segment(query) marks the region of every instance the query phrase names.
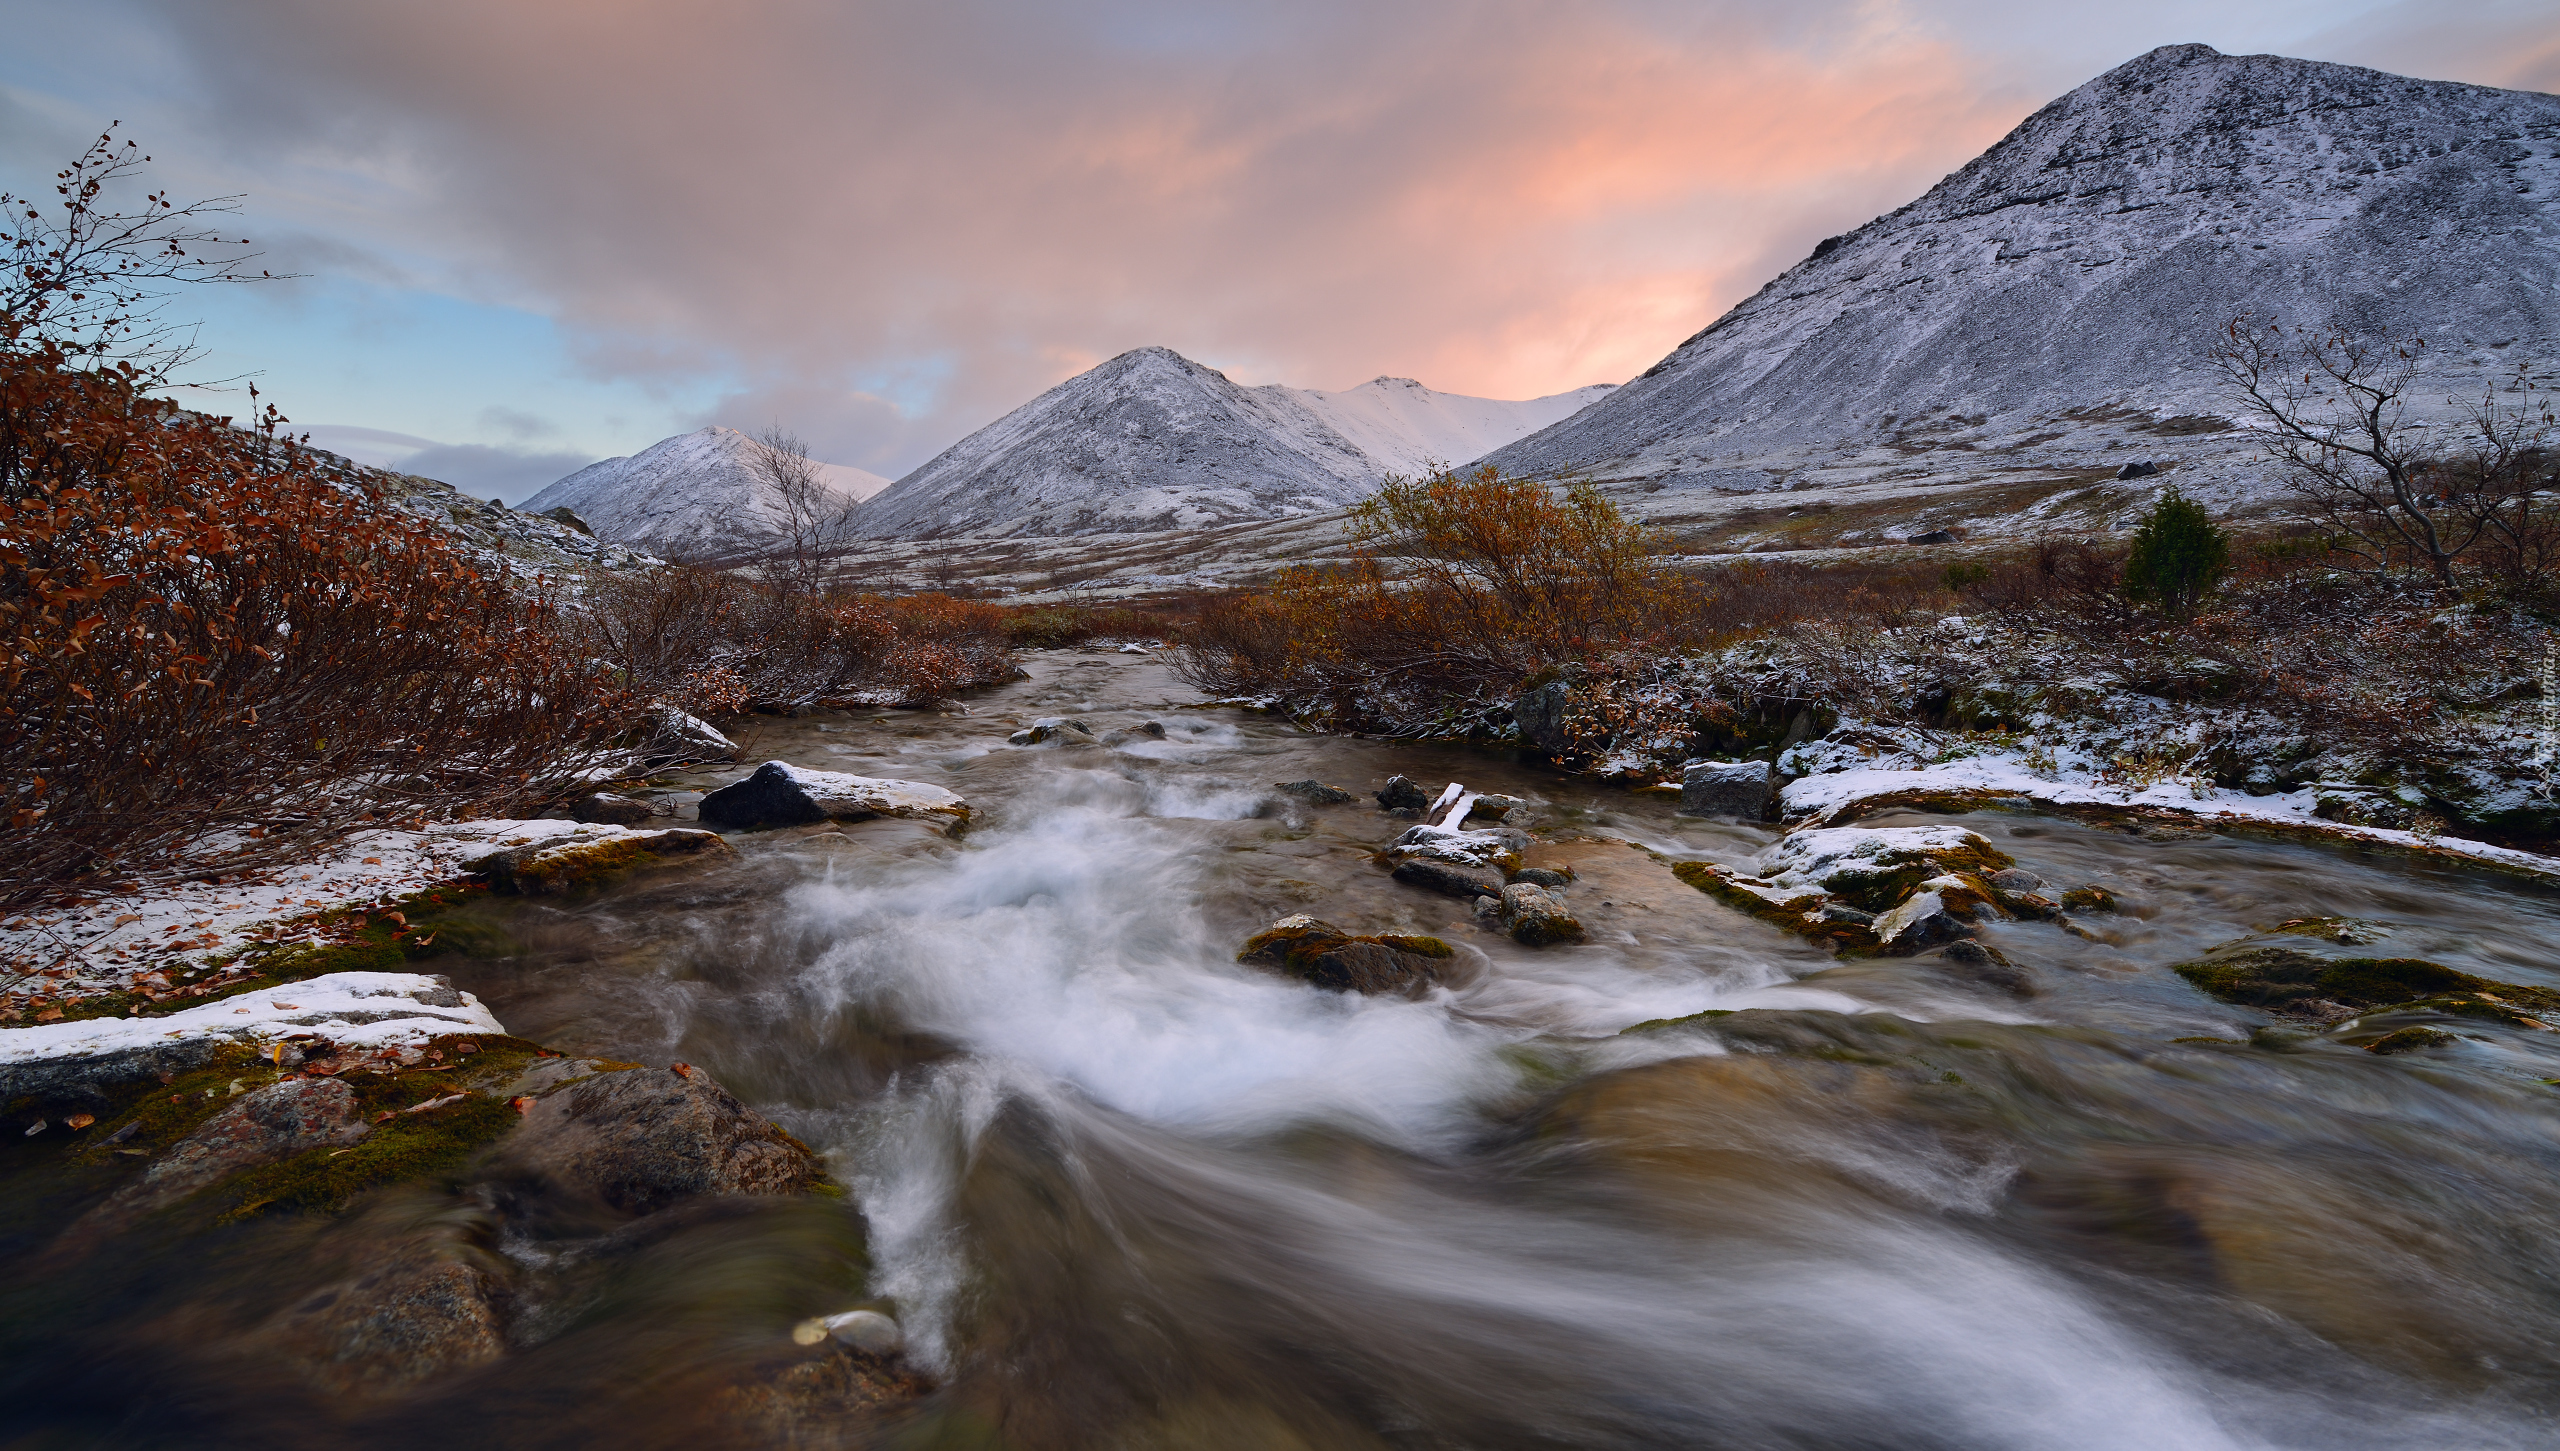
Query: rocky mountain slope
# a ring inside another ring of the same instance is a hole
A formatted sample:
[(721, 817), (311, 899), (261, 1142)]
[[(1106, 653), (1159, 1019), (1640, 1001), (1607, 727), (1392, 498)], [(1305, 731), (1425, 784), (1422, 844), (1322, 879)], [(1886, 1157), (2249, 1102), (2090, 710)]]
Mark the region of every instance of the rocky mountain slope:
[[(665, 439), (636, 455), (601, 460), (555, 482), (520, 506), (531, 514), (566, 507), (593, 528), (600, 538), (670, 557), (726, 557), (748, 552), (771, 539), (784, 523), (785, 507), (777, 491), (747, 464), (754, 440), (736, 430), (714, 426)], [(834, 508), (847, 509), (887, 487), (887, 479), (844, 465), (821, 464)]]
[(2230, 474), (2247, 448), (2216, 416), (2231, 407), (2203, 365), (2216, 330), (2237, 314), (2427, 340), (2442, 392), (2472, 391), (2521, 362), (2560, 363), (2560, 97), (2413, 79), (2352, 67), (2178, 45), (2149, 52), (2056, 100), (1914, 203), (1822, 244), (1807, 258), (1600, 403), (1489, 458), (1521, 473), (1582, 473), (1642, 488), (1764, 489), (1853, 464), (1934, 463), (1938, 472), (2114, 463), (2128, 446), (2218, 458)]
[(1358, 501), (1388, 473), (1417, 473), (1432, 463), (1458, 464), (1574, 412), (1607, 391), (1601, 386), (1516, 403), (1437, 393), (1411, 380), (1383, 378), (1338, 393), (1243, 385), (1165, 348), (1145, 348), (1120, 355), (1066, 382), (959, 443), (900, 480), (860, 511), (861, 532), (874, 537), (1045, 536), (1184, 528), (1318, 512)]

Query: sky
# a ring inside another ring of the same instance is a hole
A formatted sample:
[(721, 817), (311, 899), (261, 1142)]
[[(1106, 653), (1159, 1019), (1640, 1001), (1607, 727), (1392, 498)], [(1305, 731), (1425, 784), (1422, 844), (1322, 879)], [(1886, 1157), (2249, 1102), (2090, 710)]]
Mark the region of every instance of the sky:
[[(202, 323), (202, 379), (248, 378), (324, 445), (516, 502), (582, 464), (708, 424), (796, 431), (819, 457), (894, 477), (1073, 374), (1131, 347), (1165, 345), (1243, 381), (1337, 390), (1386, 374), (1473, 396), (1523, 398), (1633, 377), (1826, 238), (1912, 199), (2055, 96), (2157, 45), (2192, 42), (2560, 93), (2560, 0), (1791, 0), (1583, 0), (1290, 0), (1046, 0), (695, 0), (0, 0), (0, 190), (37, 186), (110, 121), (153, 153), (152, 179), (185, 198), (240, 194), (240, 230), (284, 281), (193, 291), (175, 306)], [(247, 413), (238, 390), (185, 395), (213, 413)]]

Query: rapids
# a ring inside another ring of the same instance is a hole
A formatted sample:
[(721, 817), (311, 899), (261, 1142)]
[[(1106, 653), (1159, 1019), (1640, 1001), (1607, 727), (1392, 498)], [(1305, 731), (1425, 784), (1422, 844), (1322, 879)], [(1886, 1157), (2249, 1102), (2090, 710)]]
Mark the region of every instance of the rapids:
[[(895, 1434), (908, 1447), (1508, 1447), (1923, 1448), (2522, 1447), (2560, 1444), (2560, 1261), (2550, 1228), (2560, 1189), (2560, 1035), (2485, 1022), (2453, 1048), (2382, 1058), (2328, 1037), (2247, 1041), (2265, 1017), (2208, 1000), (2163, 967), (2289, 919), (2333, 914), (2386, 924), (2389, 954), (2560, 988), (2560, 891), (2341, 846), (1979, 812), (1957, 819), (2056, 884), (2107, 886), (2125, 905), (2093, 941), (2023, 921), (1985, 929), (2035, 986), (2023, 997), (1916, 960), (1835, 961), (1678, 883), (1665, 859), (1747, 860), (1775, 830), (1674, 818), (1669, 805), (1480, 752), (1306, 736), (1271, 718), (1196, 707), (1156, 659), (1049, 651), (962, 717), (892, 713), (749, 722), (746, 767), (763, 758), (947, 785), (980, 813), (958, 842), (902, 821), (741, 836), (742, 862), (565, 902), (501, 901), (476, 909), (482, 954), (438, 963), (519, 1034), (580, 1053), (697, 1064), (826, 1154), (850, 1201), (725, 1208), (688, 1217), (571, 1301), (527, 1307), (519, 1354), (390, 1412), (343, 1413), (218, 1350), (225, 1301), (283, 1291), (148, 1255), (53, 1302), (65, 1328), (41, 1345), (13, 1335), (16, 1396), (134, 1398), (112, 1436), (9, 1444), (705, 1445), (736, 1433), (683, 1399), (667, 1366), (765, 1355), (797, 1316), (866, 1303), (894, 1310), (938, 1388)], [(1401, 827), (1365, 798), (1395, 773), (1528, 797), (1592, 943), (1530, 950), (1475, 926), (1465, 905), (1391, 882), (1369, 856)], [(1295, 910), (1362, 932), (1437, 933), (1460, 947), (1461, 979), (1419, 1000), (1330, 995), (1233, 962), (1245, 935)], [(1033, 715), (1166, 724), (1167, 737), (1109, 748), (1003, 745)], [(265, 1231), (258, 1274), (288, 1288), (330, 1230)], [(1270, 789), (1309, 776), (1364, 793), (1357, 804), (1314, 808)], [(416, 1195), (374, 1216), (469, 1213)], [(529, 1264), (569, 1251), (519, 1237), (503, 1250)]]

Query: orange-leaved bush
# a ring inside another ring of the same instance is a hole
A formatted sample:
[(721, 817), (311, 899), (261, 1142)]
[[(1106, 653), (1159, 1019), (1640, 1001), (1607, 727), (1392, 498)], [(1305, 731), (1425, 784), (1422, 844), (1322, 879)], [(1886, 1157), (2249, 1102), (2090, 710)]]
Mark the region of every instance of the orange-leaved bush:
[(1560, 487), (1505, 476), (1489, 466), (1464, 474), (1441, 472), (1419, 480), (1394, 479), (1348, 515), (1351, 557), (1344, 567), (1287, 570), (1267, 588), (1209, 602), (1186, 634), (1179, 667), (1194, 684), (1221, 694), (1274, 696), (1331, 725), (1399, 734), (1466, 733), (1528, 680), (1611, 654), (1674, 644), (1696, 614), (1691, 582), (1667, 568), (1668, 541), (1622, 513), (1586, 483)]
[(0, 843), (0, 905), (15, 904), (81, 878), (148, 879), (272, 861), (369, 824), (520, 806), (557, 793), (598, 744), (627, 723), (628, 703), (561, 636), (553, 602), (533, 583), (467, 560), (434, 528), (330, 480), (273, 425), (247, 432), (143, 397), (126, 371), (73, 368), (58, 347), (0, 347)]

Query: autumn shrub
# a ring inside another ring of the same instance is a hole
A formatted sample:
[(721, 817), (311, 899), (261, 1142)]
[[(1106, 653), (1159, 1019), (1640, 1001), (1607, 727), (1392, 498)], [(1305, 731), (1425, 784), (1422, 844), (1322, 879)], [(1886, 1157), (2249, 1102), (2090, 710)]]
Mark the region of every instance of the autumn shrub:
[(1004, 611), (1004, 631), (1015, 645), (1028, 648), (1062, 648), (1100, 639), (1142, 640), (1167, 638), (1177, 632), (1172, 615), (1128, 605), (1060, 603), (1009, 608)]
[(1265, 588), (1211, 602), (1185, 634), (1177, 668), (1194, 684), (1219, 694), (1277, 695), (1334, 725), (1400, 734), (1429, 734), (1468, 729), (1467, 717), (1495, 709), (1523, 684), (1613, 653), (1666, 647), (1682, 639), (1697, 615), (1690, 582), (1666, 567), (1667, 541), (1629, 519), (1586, 484), (1559, 489), (1485, 468), (1466, 475), (1443, 473), (1417, 480), (1395, 479), (1349, 515), (1351, 560), (1341, 568), (1288, 570)]
[(675, 566), (592, 580), (575, 623), (584, 644), (635, 692), (703, 716), (724, 716), (748, 709), (829, 700), (906, 704), (946, 699), (964, 689), (1011, 678), (1013, 663), (999, 607), (937, 594), (892, 598), (833, 591), (697, 567)]
[(628, 702), (562, 638), (556, 602), (540, 583), (468, 561), (433, 527), (329, 482), (273, 427), (247, 432), (143, 398), (127, 372), (72, 368), (59, 348), (0, 348), (0, 781), (7, 793), (0, 845), (0, 906), (88, 877), (134, 878), (277, 860), (366, 824), (514, 808), (555, 794), (623, 720)]

